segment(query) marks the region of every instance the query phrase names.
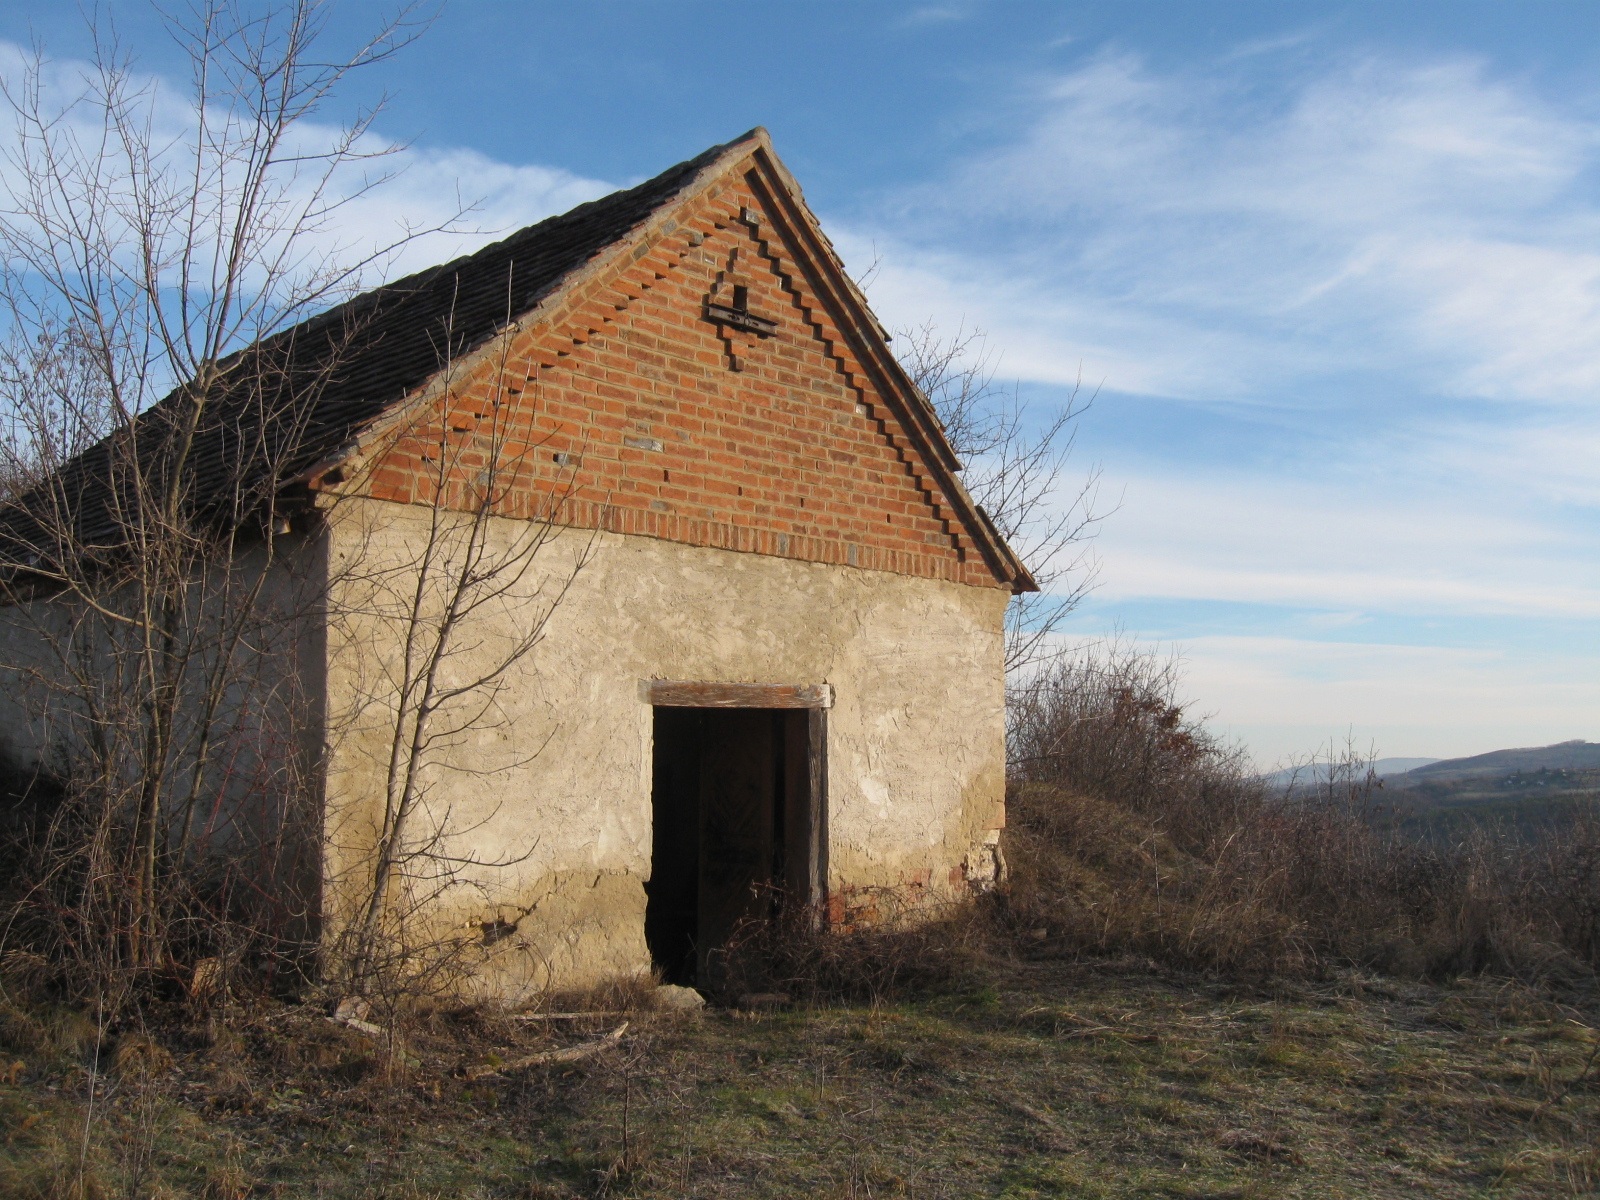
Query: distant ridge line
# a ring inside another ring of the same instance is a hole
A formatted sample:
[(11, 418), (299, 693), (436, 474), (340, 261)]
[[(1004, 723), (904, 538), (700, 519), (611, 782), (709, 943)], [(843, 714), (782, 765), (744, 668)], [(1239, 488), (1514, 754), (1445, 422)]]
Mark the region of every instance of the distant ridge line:
[(1540, 747), (1507, 748), (1477, 755), (1437, 761), (1406, 772), (1394, 781), (1402, 786), (1409, 783), (1544, 770), (1600, 770), (1600, 744), (1579, 738)]

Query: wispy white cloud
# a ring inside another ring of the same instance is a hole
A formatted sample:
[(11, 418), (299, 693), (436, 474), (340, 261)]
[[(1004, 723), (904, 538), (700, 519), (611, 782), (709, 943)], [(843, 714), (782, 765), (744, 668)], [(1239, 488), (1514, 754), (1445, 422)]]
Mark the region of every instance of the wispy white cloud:
[(474, 250), (492, 240), (614, 190), (613, 185), (547, 166), (507, 164), (465, 148), (427, 149), (407, 148), (399, 150), (387, 164), (395, 169), (395, 179), (352, 202), (341, 225), (350, 230), (370, 229), (385, 237), (405, 228), (440, 230), (410, 240), (382, 264), (386, 276), (422, 269)]
[[(1115, 387), (1181, 397), (1246, 398), (1356, 365), (1406, 372), (1419, 386), (1439, 392), (1545, 403), (1586, 401), (1600, 374), (1600, 209), (1585, 181), (1600, 157), (1600, 124), (1551, 108), (1473, 61), (1413, 64), (1366, 58), (1305, 79), (1273, 103), (1251, 96), (1231, 69), (1160, 76), (1132, 56), (1103, 56), (1035, 90), (1033, 120), (1012, 144), (963, 164), (935, 185), (900, 196), (893, 234), (871, 230), (885, 257), (879, 287), (886, 307), (899, 308), (896, 291), (916, 294), (930, 268), (950, 279), (955, 295), (983, 297), (984, 317), (1001, 341), (1031, 348), (1011, 369), (1056, 380), (1083, 359)], [(929, 246), (970, 248), (929, 262)]]
[[(554, 167), (506, 164), (467, 148), (430, 149), (407, 146), (370, 131), (356, 146), (360, 155), (323, 180), (318, 160), (343, 139), (342, 130), (307, 120), (290, 129), (289, 141), (278, 149), (284, 164), (275, 180), (283, 203), (274, 213), (302, 210), (312, 215), (297, 225), (295, 258), (312, 270), (329, 262), (358, 262), (388, 246), (356, 282), (364, 285), (450, 259), (533, 222), (610, 191), (613, 186)], [(89, 63), (64, 58), (37, 64), (43, 109), (61, 114), (53, 136), (77, 138), (79, 166), (87, 167), (104, 154), (101, 181), (115, 188), (125, 176), (114, 141), (103, 144)], [(128, 91), (142, 98), (148, 143), (157, 148), (156, 166), (180, 170), (201, 123), (199, 111), (184, 90), (158, 75), (130, 79)], [(18, 170), (19, 129), (9, 113), (0, 113), (0, 181), (13, 193), (27, 190)], [(13, 88), (34, 65), (30, 52), (14, 43), (0, 40), (0, 74)], [(211, 113), (214, 128), (224, 119)]]
[[(1180, 71), (1157, 72), (1132, 54), (1103, 54), (1033, 88), (1026, 116), (998, 148), (953, 165), (938, 181), (900, 193), (883, 220), (859, 220), (840, 242), (852, 256), (870, 239), (882, 260), (872, 297), (890, 322), (981, 325), (1004, 352), (1003, 372), (1043, 385), (1104, 384), (1106, 482), (1124, 501), (1101, 533), (1101, 602), (1198, 600), (1298, 608), (1342, 634), (1357, 631), (1365, 613), (1520, 623), (1533, 647), (1547, 621), (1546, 649), (1505, 654), (1452, 646), (1398, 646), (1254, 636), (1244, 616), (1235, 634), (1187, 642), (1191, 691), (1263, 756), (1300, 752), (1353, 725), (1390, 753), (1452, 754), (1600, 732), (1600, 649), (1564, 644), (1576, 620), (1600, 618), (1600, 298), (1600, 118), (1554, 105), (1483, 61), (1317, 55), (1293, 35)], [(1138, 413), (1186, 412), (1186, 430), (1228, 430), (1215, 438), (1143, 436), (1132, 419), (1105, 418), (1120, 392), (1165, 398)], [(1295, 50), (1292, 72), (1273, 56)]]
[(1433, 493), (1416, 494), (1382, 480), (1367, 489), (1312, 480), (1297, 481), (1248, 475), (1227, 479), (1191, 471), (1165, 476), (1122, 477), (1123, 501), (1100, 544), (1104, 600), (1171, 597), (1424, 615), (1600, 618), (1600, 534), (1583, 524), (1573, 529), (1531, 516)]
[(1286, 50), (1296, 49), (1314, 41), (1319, 35), (1320, 30), (1314, 26), (1289, 32), (1248, 39), (1235, 46), (1222, 57), (1224, 62), (1237, 61), (1261, 56), (1276, 55)]
[[(1575, 410), (1556, 414), (1545, 420), (1527, 424), (1481, 422), (1447, 429), (1431, 448), (1432, 468), (1442, 475), (1471, 483), (1481, 496), (1485, 491), (1500, 497), (1519, 496), (1524, 502), (1580, 512), (1600, 509), (1600, 413)], [(1585, 554), (1576, 559), (1579, 569), (1594, 556)]]

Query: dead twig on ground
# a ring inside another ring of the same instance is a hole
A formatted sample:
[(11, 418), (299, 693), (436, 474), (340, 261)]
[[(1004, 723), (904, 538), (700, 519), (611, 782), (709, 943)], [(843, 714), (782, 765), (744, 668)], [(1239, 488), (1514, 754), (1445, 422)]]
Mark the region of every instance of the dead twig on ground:
[(599, 1039), (560, 1049), (540, 1052), (498, 1065), (483, 1064), (466, 1067), (463, 1071), (464, 1077), (470, 1081), (503, 1075), (508, 1072), (524, 1070), (535, 1066), (580, 1061), (618, 1045), (629, 1027), (630, 1022), (624, 1021), (617, 1027)]

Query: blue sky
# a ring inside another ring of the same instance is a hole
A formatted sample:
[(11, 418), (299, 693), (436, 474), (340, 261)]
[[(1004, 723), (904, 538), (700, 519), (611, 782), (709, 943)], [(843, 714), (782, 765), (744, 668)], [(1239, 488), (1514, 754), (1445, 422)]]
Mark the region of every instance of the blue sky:
[[(1101, 467), (1100, 587), (1073, 618), (1076, 637), (1121, 631), (1182, 655), (1196, 706), (1268, 764), (1347, 734), (1385, 755), (1444, 756), (1600, 734), (1600, 4), (1586, 3), (1174, 3), (840, 2), (547, 4), (452, 0), (416, 46), (349, 95), (352, 104), (391, 94), (377, 132), (408, 144), (406, 175), (358, 209), (364, 226), (446, 214), (460, 195), (481, 201), (477, 233), (417, 245), (396, 268), (420, 265), (655, 171), (756, 124), (765, 124), (841, 249), (857, 268), (878, 259), (870, 297), (888, 324), (980, 328), (1030, 400), (1057, 403), (1079, 377), (1100, 391), (1079, 432), (1080, 468)], [(0, 15), (0, 39), (42, 39), (59, 59), (83, 52), (72, 6), (13, 0)], [(115, 5), (124, 38), (156, 76), (180, 70), (141, 4)], [(343, 0), (333, 32), (354, 35), (384, 10)]]

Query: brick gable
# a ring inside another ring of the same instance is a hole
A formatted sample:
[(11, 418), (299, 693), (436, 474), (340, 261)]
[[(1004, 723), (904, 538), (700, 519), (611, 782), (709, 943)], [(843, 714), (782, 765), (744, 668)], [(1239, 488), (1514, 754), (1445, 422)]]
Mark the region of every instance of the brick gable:
[[(508, 466), (497, 512), (701, 545), (990, 586), (1026, 587), (1032, 583), (984, 550), (981, 520), (953, 480), (947, 447), (930, 445), (926, 415), (907, 407), (922, 401), (885, 376), (881, 331), (842, 301), (817, 253), (816, 236), (768, 163), (749, 153), (667, 211), (633, 244), (436, 386), (433, 402), (388, 434), (368, 461), (364, 490), (376, 498), (406, 503), (458, 502), (492, 461)], [(441, 455), (449, 482), (438, 494)]]

